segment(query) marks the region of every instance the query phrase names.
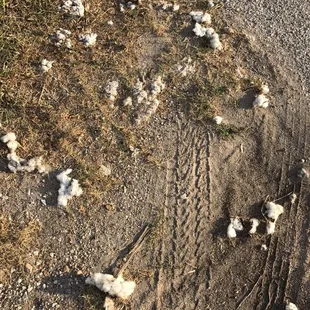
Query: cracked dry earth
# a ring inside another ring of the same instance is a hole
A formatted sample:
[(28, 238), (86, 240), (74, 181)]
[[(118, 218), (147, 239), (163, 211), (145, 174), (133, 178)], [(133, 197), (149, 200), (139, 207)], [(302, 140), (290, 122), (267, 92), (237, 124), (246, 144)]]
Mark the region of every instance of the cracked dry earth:
[[(131, 298), (118, 308), (126, 309), (285, 309), (286, 300), (292, 301), (302, 310), (310, 309), (310, 280), (309, 209), (310, 205), (309, 188), (309, 179), (296, 177), (302, 163), (308, 169), (310, 160), (309, 131), (310, 124), (308, 90), (303, 73), (295, 74), (291, 69), (294, 65), (293, 60), (288, 58), (283, 46), (277, 46), (279, 52), (264, 47), (264, 40), (256, 33), (257, 43), (254, 54), (240, 56), (247, 59), (248, 70), (264, 77), (271, 89), (271, 107), (265, 110), (235, 108), (227, 109), (223, 116), (228, 122), (243, 128), (241, 133), (231, 138), (221, 139), (209, 129), (190, 120), (185, 112), (171, 101), (171, 112), (164, 116), (156, 115), (144, 133), (147, 140), (154, 145), (154, 153), (160, 160), (160, 164), (150, 165), (137, 158), (127, 158), (119, 162), (111, 160), (114, 175), (122, 179), (122, 186), (104, 197), (103, 205), (89, 205), (86, 200), (72, 202), (72, 213), (67, 213), (53, 205), (57, 196), (58, 185), (53, 175), (43, 178), (37, 175), (10, 175), (5, 171), (6, 160), (1, 160), (1, 207), (17, 220), (37, 219), (42, 227), (38, 240), (28, 258), (33, 269), (25, 279), (13, 273), (14, 284), (0, 287), (1, 309), (103, 309), (104, 295), (85, 285), (85, 278), (94, 267), (103, 272), (108, 266), (117, 267), (116, 259), (126, 253), (128, 246), (146, 223), (157, 223), (155, 233), (133, 259), (127, 272), (137, 283), (137, 288)], [(250, 237), (244, 232), (234, 240), (227, 240), (226, 231), (230, 216), (239, 216), (246, 222), (253, 216), (263, 221), (261, 214), (261, 205), (267, 194), (273, 200), (283, 196), (292, 191), (298, 195), (297, 201), (292, 205), (286, 197), (279, 200), (285, 210), (278, 222), (275, 234), (267, 238), (263, 222), (257, 235)], [(239, 18), (249, 13), (238, 9), (238, 18), (228, 17), (239, 26)], [(116, 207), (108, 210), (102, 206), (111, 203)], [(261, 244), (267, 244), (267, 251), (261, 251)], [(42, 205), (41, 199), (47, 200), (47, 206)], [(95, 306), (90, 305), (93, 298)]]

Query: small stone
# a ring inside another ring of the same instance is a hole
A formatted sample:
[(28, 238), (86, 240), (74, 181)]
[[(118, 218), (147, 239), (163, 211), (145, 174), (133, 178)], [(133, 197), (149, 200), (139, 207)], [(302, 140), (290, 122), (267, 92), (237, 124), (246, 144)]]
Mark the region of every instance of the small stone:
[(261, 250), (263, 251), (267, 251), (268, 250), (268, 246), (267, 248), (266, 244), (262, 244), (264, 245), (261, 245)]
[(111, 171), (112, 172), (110, 167), (104, 166), (106, 165), (101, 165), (100, 170), (100, 171), (103, 176), (107, 176), (111, 175)]
[(32, 253), (36, 256), (40, 255), (39, 254), (39, 251), (37, 250)]
[(28, 273), (32, 273), (33, 272), (33, 268), (31, 264), (27, 263), (26, 263), (25, 267)]
[(70, 268), (66, 265), (64, 268), (64, 272), (67, 273), (71, 272), (70, 271)]
[(76, 273), (78, 276), (83, 275), (83, 272), (80, 270), (79, 269)]

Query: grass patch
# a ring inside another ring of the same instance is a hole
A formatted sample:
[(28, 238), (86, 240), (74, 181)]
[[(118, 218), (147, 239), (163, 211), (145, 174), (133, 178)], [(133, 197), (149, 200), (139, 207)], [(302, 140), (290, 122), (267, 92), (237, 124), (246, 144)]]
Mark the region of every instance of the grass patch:
[(13, 268), (22, 275), (24, 272), (25, 259), (36, 243), (38, 234), (40, 230), (40, 226), (37, 221), (30, 221), (26, 224), (20, 224), (20, 222), (12, 220), (9, 216), (2, 214), (0, 217), (0, 267), (0, 282), (5, 283), (9, 282), (11, 272)]

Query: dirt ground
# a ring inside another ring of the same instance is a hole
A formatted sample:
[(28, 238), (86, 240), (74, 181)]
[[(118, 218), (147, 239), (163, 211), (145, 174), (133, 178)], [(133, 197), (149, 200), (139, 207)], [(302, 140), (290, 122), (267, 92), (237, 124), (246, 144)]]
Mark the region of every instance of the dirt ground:
[[(1, 134), (13, 130), (20, 138), (24, 157), (42, 153), (53, 170), (47, 176), (36, 173), (12, 173), (7, 170), (6, 147), (1, 145), (0, 170), (1, 249), (0, 258), (0, 309), (103, 309), (105, 294), (94, 287), (84, 284), (91, 271), (115, 273), (124, 263), (131, 245), (146, 225), (150, 225), (152, 232), (125, 271), (124, 278), (136, 280), (137, 288), (127, 301), (115, 300), (117, 309), (178, 309), (183, 310), (202, 309), (285, 309), (286, 301), (292, 301), (302, 310), (310, 309), (309, 179), (296, 176), (302, 166), (309, 171), (310, 151), (309, 130), (310, 122), (308, 92), (299, 75), (286, 66), (287, 55), (265, 48), (263, 38), (250, 28), (242, 29), (242, 14), (231, 16), (222, 2), (210, 11), (224, 41), (224, 52), (215, 52), (201, 46), (191, 33), (192, 24), (187, 12), (207, 8), (207, 1), (180, 1), (180, 13), (163, 12), (157, 8), (158, 1), (143, 1), (138, 14), (123, 19), (115, 1), (108, 1), (106, 7), (102, 7), (100, 1), (90, 1), (89, 15), (79, 21), (56, 20), (45, 26), (49, 34), (61, 22), (77, 31), (87, 29), (100, 18), (105, 19), (92, 28), (99, 36), (97, 44), (90, 50), (77, 48), (70, 54), (47, 47), (36, 27), (30, 34), (41, 44), (40, 55), (20, 57), (10, 64), (34, 62), (44, 56), (57, 59), (53, 72), (45, 78), (37, 72), (20, 77), (18, 73), (7, 72), (1, 76)], [(135, 113), (121, 106), (121, 99), (126, 97), (132, 83), (137, 77), (151, 78), (160, 72), (169, 90), (162, 95), (160, 107), (147, 123), (139, 127), (129, 122)], [(55, 176), (60, 171), (71, 167), (75, 177), (81, 180), (84, 194), (73, 199), (67, 208), (57, 207), (58, 183)], [(265, 230), (266, 222), (261, 213), (261, 207), (266, 195), (284, 206), (284, 211), (277, 223), (275, 235), (267, 236)], [(254, 93), (248, 82), (253, 77), (269, 84), (271, 105), (266, 109), (252, 109)], [(122, 89), (116, 109), (109, 109), (98, 86), (115, 77), (122, 77)], [(183, 60), (188, 52), (196, 62), (196, 72), (183, 79), (175, 75), (175, 66)], [(234, 239), (228, 239), (226, 235), (229, 218), (238, 215), (247, 228)], [(247, 77), (239, 77), (230, 86), (228, 70), (241, 68)], [(5, 14), (9, 18), (21, 16), (13, 1), (8, 1)], [(111, 166), (111, 176), (97, 177), (98, 162)], [(250, 236), (247, 232), (253, 216), (261, 221), (257, 234)], [(133, 26), (136, 18), (145, 28), (136, 36), (125, 29)], [(216, 114), (223, 116), (225, 124), (217, 127), (211, 119)], [(34, 23), (30, 15), (38, 8), (28, 6), (25, 22)], [(111, 32), (105, 23), (111, 19), (116, 23), (117, 35)], [(292, 205), (288, 197), (280, 198), (293, 191), (297, 194), (297, 201)], [(122, 60), (137, 44), (133, 60)], [(152, 35), (145, 20), (152, 15)], [(55, 4), (48, 16), (58, 15)], [(16, 48), (26, 49), (28, 43), (19, 44)], [(220, 93), (221, 86), (225, 86), (230, 90)], [(212, 78), (212, 91), (206, 86)], [(201, 100), (209, 105), (195, 106)], [(266, 251), (260, 250), (263, 243), (268, 247)], [(123, 50), (129, 39), (133, 41)]]

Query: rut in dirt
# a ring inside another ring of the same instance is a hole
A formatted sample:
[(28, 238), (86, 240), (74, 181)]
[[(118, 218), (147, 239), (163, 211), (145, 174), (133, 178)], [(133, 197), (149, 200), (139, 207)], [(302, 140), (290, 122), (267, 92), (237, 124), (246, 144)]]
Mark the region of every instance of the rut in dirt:
[(208, 237), (210, 221), (210, 192), (208, 135), (206, 131), (190, 123), (179, 119), (175, 155), (167, 164), (166, 188), (165, 217), (166, 225), (165, 238), (162, 242), (161, 246), (159, 279), (157, 284), (158, 290), (156, 309), (206, 309), (208, 294), (210, 274), (210, 261), (208, 255), (208, 250), (205, 246), (205, 241)]

